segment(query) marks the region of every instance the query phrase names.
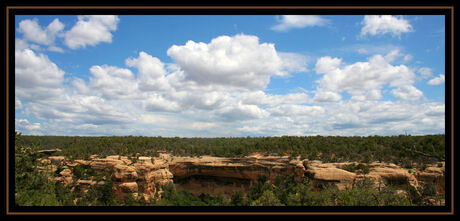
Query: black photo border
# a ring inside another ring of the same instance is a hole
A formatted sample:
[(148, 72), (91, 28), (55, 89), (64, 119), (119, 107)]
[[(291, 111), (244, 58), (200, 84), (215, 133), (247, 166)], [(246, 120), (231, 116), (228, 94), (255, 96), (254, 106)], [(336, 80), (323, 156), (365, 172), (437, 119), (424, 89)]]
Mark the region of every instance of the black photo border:
[[(4, 153), (5, 177), (5, 214), (12, 215), (150, 215), (305, 215), (454, 215), (454, 117), (454, 80), (454, 4), (424, 5), (294, 5), (184, 5), (85, 5), (81, 4), (67, 5), (54, 5), (24, 4), (6, 3), (4, 7), (4, 35), (5, 57), (4, 61), (6, 102), (6, 139)], [(272, 15), (295, 14), (338, 15), (360, 15), (381, 14), (404, 15), (445, 15), (446, 45), (445, 51), (446, 101), (446, 162), (445, 166), (446, 178), (446, 206), (388, 207), (177, 207), (173, 206), (129, 207), (27, 207), (14, 205), (14, 110), (15, 106), (14, 89), (14, 63), (15, 15), (35, 15), (51, 15), (107, 14), (126, 15), (153, 14), (222, 15)]]

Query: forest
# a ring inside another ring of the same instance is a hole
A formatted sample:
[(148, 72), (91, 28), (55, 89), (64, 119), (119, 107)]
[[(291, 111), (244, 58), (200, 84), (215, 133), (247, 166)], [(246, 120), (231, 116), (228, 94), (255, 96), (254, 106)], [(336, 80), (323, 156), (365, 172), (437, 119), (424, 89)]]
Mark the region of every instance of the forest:
[(93, 137), (65, 136), (22, 136), (20, 145), (33, 146), (38, 146), (42, 149), (58, 148), (62, 150), (61, 154), (72, 159), (86, 159), (91, 155), (96, 154), (102, 156), (113, 155), (132, 156), (136, 155), (149, 156), (156, 156), (160, 150), (178, 156), (197, 156), (208, 155), (220, 157), (241, 157), (256, 152), (274, 155), (282, 155), (299, 156), (303, 159), (318, 160), (325, 162), (333, 162), (352, 161), (365, 163), (374, 161), (391, 162), (400, 165), (408, 165), (412, 163), (432, 163), (445, 160), (445, 135), (435, 135), (413, 136), (409, 135), (389, 136), (369, 136), (365, 137), (357, 136), (348, 137), (338, 136), (292, 136), (270, 137), (240, 137), (218, 138), (191, 138), (167, 137), (119, 136)]

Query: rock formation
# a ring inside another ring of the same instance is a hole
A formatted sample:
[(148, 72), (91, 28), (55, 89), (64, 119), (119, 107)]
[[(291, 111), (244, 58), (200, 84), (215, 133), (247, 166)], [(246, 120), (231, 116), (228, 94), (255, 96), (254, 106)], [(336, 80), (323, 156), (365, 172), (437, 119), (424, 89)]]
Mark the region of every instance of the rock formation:
[(340, 190), (351, 186), (359, 180), (369, 178), (374, 181), (376, 188), (381, 186), (388, 182), (407, 183), (417, 188), (421, 185), (431, 183), (435, 185), (437, 194), (444, 194), (445, 172), (444, 166), (432, 165), (423, 170), (417, 169), (406, 169), (393, 164), (375, 162), (366, 165), (370, 168), (368, 173), (358, 173), (346, 171), (342, 168), (354, 162), (332, 163), (324, 163), (320, 161), (314, 161), (291, 159), (287, 156), (264, 156), (260, 154), (255, 154), (240, 158), (227, 158), (206, 156), (196, 157), (178, 157), (163, 153), (156, 157), (139, 156), (133, 159), (123, 156), (108, 156), (104, 158), (98, 158), (98, 156), (91, 156), (89, 160), (75, 160), (71, 162), (63, 156), (50, 156), (46, 159), (39, 159), (44, 164), (51, 163), (53, 170), (58, 164), (62, 169), (55, 180), (67, 185), (73, 182), (77, 188), (83, 191), (94, 185), (104, 185), (104, 180), (98, 183), (93, 180), (73, 180), (74, 176), (72, 169), (77, 165), (99, 171), (111, 172), (108, 177), (112, 180), (113, 185), (112, 189), (115, 196), (122, 199), (129, 193), (136, 198), (143, 198), (147, 200), (161, 198), (162, 187), (170, 183), (175, 183), (178, 189), (186, 189), (195, 194), (205, 193), (230, 195), (237, 190), (246, 191), (261, 178), (272, 182), (279, 176), (288, 176), (292, 175), (298, 180), (305, 176), (309, 177), (318, 187), (325, 183), (335, 184)]

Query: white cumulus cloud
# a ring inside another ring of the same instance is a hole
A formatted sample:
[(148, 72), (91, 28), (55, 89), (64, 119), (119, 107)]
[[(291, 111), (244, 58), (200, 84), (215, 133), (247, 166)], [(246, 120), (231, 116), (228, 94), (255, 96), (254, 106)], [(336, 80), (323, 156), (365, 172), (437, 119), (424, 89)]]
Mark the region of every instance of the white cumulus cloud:
[(440, 74), (439, 76), (432, 79), (428, 81), (428, 84), (431, 85), (437, 85), (441, 84), (445, 82), (445, 76), (444, 74)]
[(42, 28), (38, 23), (38, 19), (30, 20), (31, 19), (22, 20), (19, 24), (18, 32), (23, 34), (24, 38), (26, 40), (45, 45), (53, 45), (56, 36), (63, 30), (65, 25), (63, 24), (56, 17), (46, 28)]
[(259, 43), (258, 37), (254, 36), (240, 34), (235, 36), (220, 36), (214, 39), (208, 44), (201, 42), (188, 41), (184, 46), (174, 45), (167, 50), (167, 54), (184, 70), (186, 79), (194, 82), (200, 85), (220, 85), (245, 89), (264, 89), (268, 84), (272, 75), (283, 75), (281, 70), (282, 66), (282, 60), (278, 55), (273, 44), (265, 43)]
[(43, 54), (37, 54), (29, 49), (15, 50), (15, 87), (16, 95), (19, 99), (24, 101), (49, 99), (60, 94), (62, 90), (61, 88), (61, 84), (64, 78), (64, 71), (58, 68), (56, 64), (49, 60), (47, 56)]
[[(289, 72), (306, 71), (308, 58), (298, 54), (286, 52), (277, 52), (273, 44), (260, 42), (255, 35), (218, 36), (209, 43), (199, 43), (191, 41), (184, 45), (170, 47), (167, 53), (176, 63), (164, 63), (159, 59), (143, 51), (136, 56), (125, 59), (125, 66), (132, 67), (136, 71), (108, 64), (95, 64), (88, 69), (89, 79), (75, 78), (66, 79), (62, 70), (45, 55), (30, 50), (26, 40), (16, 39), (16, 65), (16, 92), (15, 107), (26, 115), (32, 115), (41, 122), (33, 124), (31, 119), (16, 119), (16, 127), (30, 134), (46, 131), (63, 135), (125, 135), (134, 134), (150, 136), (232, 136), (260, 135), (266, 136), (281, 135), (374, 135), (387, 135), (407, 131), (425, 133), (440, 131), (444, 126), (445, 104), (412, 102), (422, 97), (423, 93), (413, 86), (416, 77), (413, 69), (403, 65), (393, 65), (396, 58), (404, 56), (397, 50), (374, 55), (365, 60), (348, 64), (341, 58), (326, 56), (319, 58), (313, 70), (318, 74), (317, 88), (309, 92), (287, 92), (283, 94), (270, 94), (267, 86), (274, 75), (289, 77)], [(390, 93), (399, 100), (393, 101), (382, 101), (383, 93)], [(344, 92), (350, 95), (351, 99), (341, 100)]]
[(138, 71), (139, 88), (143, 91), (154, 91), (163, 90), (167, 89), (168, 85), (165, 78), (166, 72), (165, 68), (165, 64), (157, 58), (150, 55), (144, 52), (140, 52), (138, 58), (132, 58), (126, 59), (126, 65), (130, 67), (137, 67)]
[(89, 86), (94, 89), (104, 97), (108, 99), (125, 99), (132, 98), (136, 97), (137, 85), (134, 74), (128, 69), (115, 67), (115, 66), (104, 65), (100, 66), (96, 65), (89, 68), (92, 75), (90, 78)]
[(68, 47), (72, 49), (85, 48), (87, 45), (94, 46), (101, 42), (111, 43), (113, 37), (111, 32), (116, 30), (119, 20), (118, 16), (112, 15), (83, 15), (78, 17), (78, 21), (70, 30), (65, 33), (65, 43)]
[(394, 36), (401, 36), (402, 33), (412, 32), (413, 28), (409, 21), (405, 19), (401, 16), (385, 15), (365, 15), (362, 24), (364, 25), (361, 30), (361, 36), (370, 35), (376, 35), (391, 34)]
[[(397, 94), (398, 98), (410, 98), (401, 94), (408, 94), (414, 95), (418, 98), (421, 93), (411, 85), (414, 83), (415, 75), (411, 69), (404, 65), (392, 65), (390, 62), (394, 60), (395, 53), (393, 51), (384, 56), (379, 54), (370, 57), (366, 62), (358, 62), (347, 65), (341, 65), (341, 59), (337, 58), (332, 58), (328, 56), (322, 57), (318, 59), (315, 68), (316, 72), (324, 76), (318, 81), (319, 85), (317, 89), (318, 94), (316, 98), (317, 101), (334, 101), (339, 99), (338, 93), (346, 91), (355, 100), (377, 100), (382, 97), (381, 90), (386, 86), (399, 88), (392, 94)], [(410, 99), (415, 98), (411, 96)]]
[(329, 91), (320, 91), (316, 93), (315, 94), (314, 101), (317, 102), (335, 102), (341, 99), (342, 97), (341, 95), (335, 92)]
[(405, 85), (407, 86), (400, 87), (391, 91), (391, 92), (396, 98), (406, 100), (418, 100), (419, 98), (423, 96), (423, 92), (411, 85)]

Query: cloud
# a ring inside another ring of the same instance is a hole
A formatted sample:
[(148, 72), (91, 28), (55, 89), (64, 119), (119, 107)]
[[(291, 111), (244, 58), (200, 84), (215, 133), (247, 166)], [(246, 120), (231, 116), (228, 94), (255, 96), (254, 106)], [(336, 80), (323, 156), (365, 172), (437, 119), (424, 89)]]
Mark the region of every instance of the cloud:
[(16, 51), (26, 49), (30, 48), (29, 47), (29, 45), (26, 40), (22, 39), (15, 38), (15, 49)]
[(242, 101), (244, 104), (248, 104), (260, 106), (265, 106), (270, 107), (277, 106), (283, 104), (302, 104), (309, 103), (311, 100), (308, 94), (304, 93), (293, 93), (281, 95), (275, 94), (267, 94), (263, 91), (254, 91), (250, 92), (246, 92), (238, 94), (238, 100)]
[(181, 109), (180, 105), (176, 102), (168, 100), (158, 95), (150, 95), (146, 100), (142, 101), (144, 109), (151, 112), (179, 112), (182, 110)]
[(143, 91), (153, 91), (166, 90), (168, 87), (168, 83), (166, 82), (165, 75), (166, 75), (165, 64), (157, 58), (150, 55), (144, 52), (140, 52), (138, 58), (129, 58), (125, 60), (126, 65), (130, 67), (134, 67), (138, 69), (138, 79), (139, 89)]
[(64, 53), (64, 50), (62, 48), (55, 46), (51, 46), (47, 48), (49, 49), (47, 50), (55, 52)]
[(217, 125), (215, 123), (203, 122), (195, 122), (191, 124), (191, 128), (197, 130), (205, 130), (216, 127)]
[(217, 111), (219, 117), (226, 121), (239, 121), (255, 119), (259, 119), (265, 117), (266, 117), (270, 114), (267, 111), (262, 109), (255, 105), (245, 105), (241, 103), (238, 103), (238, 104), (230, 106), (225, 107)]
[(287, 73), (300, 72), (307, 72), (308, 70), (307, 66), (309, 61), (309, 59), (307, 56), (296, 53), (278, 52), (279, 57), (282, 59), (283, 67), (283, 68)]
[(361, 93), (357, 95), (354, 95), (350, 98), (353, 100), (358, 100), (362, 101), (367, 100), (378, 100), (382, 98), (382, 94), (380, 89), (374, 89), (364, 92)]
[[(325, 134), (329, 133), (333, 134), (337, 133), (337, 128), (345, 135), (354, 135), (358, 134), (365, 135), (392, 135), (407, 131), (412, 134), (423, 133), (437, 133), (444, 128), (445, 121), (444, 114), (438, 111), (436, 116), (430, 115), (428, 110), (440, 110), (443, 104), (439, 103), (427, 103), (423, 104), (411, 103), (400, 101), (361, 101), (350, 100), (331, 104), (327, 108), (327, 112), (328, 117), (318, 116), (324, 125), (321, 131)], [(425, 118), (437, 121), (436, 124), (427, 124), (422, 120)], [(332, 132), (323, 131), (328, 128), (332, 128)]]
[(41, 131), (40, 133), (41, 127), (40, 123), (31, 123), (26, 119), (15, 119), (15, 129), (32, 135), (41, 135)]
[[(25, 46), (16, 49), (16, 79), (23, 79), (17, 82), (15, 107), (39, 120), (39, 124), (17, 119), (16, 127), (28, 133), (39, 133), (45, 131), (50, 134), (71, 135), (122, 135), (169, 136), (236, 136), (257, 135), (269, 136), (278, 135), (373, 135), (392, 135), (405, 130), (422, 133), (443, 131), (445, 104), (410, 102), (422, 97), (423, 93), (414, 87), (415, 75), (412, 69), (404, 65), (392, 65), (396, 58), (403, 56), (399, 50), (371, 56), (366, 60), (348, 64), (341, 58), (326, 56), (319, 58), (314, 69), (319, 76), (313, 98), (307, 93), (270, 94), (266, 89), (271, 77), (275, 75), (288, 76), (290, 72), (307, 68), (308, 58), (298, 54), (286, 52), (277, 52), (273, 44), (261, 43), (254, 35), (219, 36), (208, 43), (197, 43), (190, 41), (184, 45), (171, 47), (167, 52), (176, 63), (165, 63), (143, 51), (136, 56), (125, 59), (125, 66), (114, 66), (110, 64), (95, 64), (88, 69), (89, 79), (75, 78), (66, 79), (63, 71), (45, 55), (28, 49), (27, 42), (17, 39), (15, 44)], [(384, 91), (391, 91), (398, 101), (381, 101)], [(351, 99), (342, 100), (343, 91), (351, 95)], [(125, 67), (132, 67), (134, 72)]]
[(21, 21), (17, 30), (18, 32), (23, 34), (23, 40), (16, 40), (16, 44), (20, 49), (31, 48), (35, 50), (44, 50), (38, 45), (32, 44), (28, 46), (27, 41), (34, 42), (39, 44), (48, 46), (46, 49), (50, 51), (62, 53), (65, 51), (62, 48), (55, 45), (55, 41), (56, 37), (63, 37), (65, 45), (72, 49), (84, 48), (88, 45), (94, 46), (102, 42), (112, 43), (112, 32), (116, 30), (119, 20), (118, 16), (110, 15), (83, 15), (78, 17), (78, 21), (71, 29), (66, 32), (64, 30), (65, 25), (56, 18), (46, 27), (41, 27), (38, 23), (38, 19), (32, 19), (34, 20), (26, 19)]
[(406, 85), (393, 90), (391, 92), (396, 98), (406, 100), (417, 100), (423, 96), (423, 92), (411, 85)]
[(254, 36), (240, 34), (232, 37), (228, 36), (220, 36), (214, 39), (208, 44), (200, 42), (189, 41), (183, 46), (174, 45), (167, 50), (167, 54), (184, 70), (185, 80), (192, 81), (199, 85), (217, 85), (245, 89), (264, 89), (268, 84), (272, 75), (285, 75), (281, 70), (282, 66), (282, 60), (278, 55), (273, 44), (265, 43), (259, 43), (258, 37)]
[(427, 106), (425, 113), (426, 116), (441, 116), (441, 117), (445, 115), (445, 104), (436, 104), (436, 103), (431, 105), (429, 104), (425, 105)]
[(23, 34), (23, 35), (26, 40), (45, 45), (50, 45), (54, 44), (55, 37), (63, 30), (65, 25), (63, 24), (56, 17), (46, 28), (42, 28), (38, 23), (38, 19), (29, 20), (31, 19), (22, 20), (19, 24), (18, 32)]
[(324, 74), (335, 70), (339, 68), (341, 63), (341, 59), (337, 58), (333, 58), (329, 56), (325, 56), (318, 59), (316, 64), (315, 69), (316, 73), (320, 74)]
[(361, 30), (361, 36), (370, 35), (374, 36), (379, 35), (389, 34), (400, 37), (402, 33), (412, 32), (413, 28), (411, 24), (401, 16), (383, 15), (366, 15), (362, 21), (363, 27)]
[(276, 17), (279, 24), (272, 26), (271, 29), (275, 31), (287, 31), (291, 29), (297, 28), (301, 28), (317, 26), (323, 26), (329, 23), (330, 21), (319, 16), (315, 15), (284, 15), (282, 16), (278, 16)]
[(415, 75), (411, 69), (404, 65), (397, 66), (390, 64), (398, 53), (398, 51), (393, 51), (384, 56), (379, 54), (370, 57), (366, 62), (358, 62), (343, 66), (340, 58), (334, 58), (327, 56), (319, 58), (316, 63), (315, 70), (318, 74), (323, 74), (322, 78), (318, 80), (317, 96), (315, 101), (334, 101), (340, 98), (337, 94), (345, 91), (352, 96), (352, 99), (361, 100), (379, 100), (382, 96), (380, 90), (386, 86), (399, 88), (392, 93), (402, 99), (405, 98), (411, 99), (415, 97), (405, 96), (410, 94), (418, 98), (421, 92), (411, 85), (414, 83)]
[(302, 115), (317, 116), (323, 114), (325, 111), (323, 107), (317, 106), (300, 105), (294, 104), (291, 104), (287, 105), (280, 105), (270, 109), (271, 114), (278, 116), (280, 115), (285, 116), (304, 116)]
[(22, 102), (17, 98), (15, 98), (15, 110), (19, 110), (23, 108)]
[(428, 81), (428, 84), (431, 85), (437, 85), (441, 84), (445, 82), (445, 76), (444, 74), (440, 74), (439, 76), (432, 79)]
[(70, 30), (65, 33), (65, 40), (64, 42), (69, 48), (74, 49), (85, 48), (87, 45), (94, 46), (101, 42), (112, 43), (112, 33), (110, 32), (117, 30), (117, 25), (119, 21), (118, 16), (110, 15), (83, 15), (78, 17), (78, 21)]
[(317, 102), (335, 102), (341, 99), (343, 97), (339, 94), (331, 91), (320, 91), (315, 93), (314, 101)]
[(56, 64), (50, 61), (46, 55), (42, 54), (37, 54), (29, 49), (15, 50), (15, 86), (16, 96), (23, 101), (38, 100), (43, 100), (50, 99), (60, 94), (62, 90), (61, 88), (61, 84), (64, 78), (64, 71), (58, 68)]
[(134, 74), (128, 69), (120, 68), (113, 66), (104, 65), (100, 66), (96, 65), (91, 67), (90, 70), (92, 77), (90, 77), (89, 85), (92, 89), (103, 97), (109, 99), (131, 99), (136, 97), (137, 85)]
[(379, 43), (373, 42), (371, 43), (358, 43), (347, 45), (342, 46), (337, 48), (336, 47), (332, 49), (324, 49), (323, 51), (326, 53), (331, 54), (339, 52), (339, 53), (344, 54), (352, 52), (355, 52), (364, 55), (386, 54), (390, 53), (392, 51), (397, 50), (401, 51), (404, 49), (400, 46), (388, 43)]
[(181, 104), (184, 109), (188, 109), (192, 108), (204, 110), (209, 110), (216, 109), (222, 106), (223, 103), (229, 99), (228, 93), (224, 91), (219, 91), (205, 92), (203, 91), (199, 93), (195, 93), (194, 91), (182, 91), (176, 98)]
[(419, 69), (418, 68), (418, 73), (420, 73), (422, 77), (423, 78), (425, 79), (432, 76), (433, 74), (432, 69), (427, 67), (423, 67)]
[(385, 60), (389, 63), (393, 62), (399, 57), (404, 55), (400, 52), (400, 50), (398, 49), (396, 49), (389, 52), (389, 53), (384, 56)]
[(409, 54), (408, 54), (404, 56), (404, 62), (408, 62), (413, 59), (413, 56)]

